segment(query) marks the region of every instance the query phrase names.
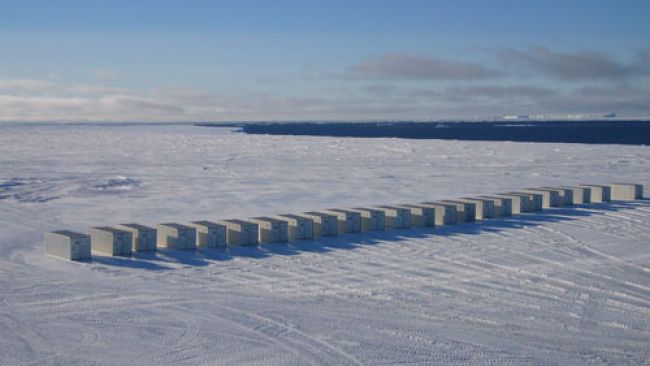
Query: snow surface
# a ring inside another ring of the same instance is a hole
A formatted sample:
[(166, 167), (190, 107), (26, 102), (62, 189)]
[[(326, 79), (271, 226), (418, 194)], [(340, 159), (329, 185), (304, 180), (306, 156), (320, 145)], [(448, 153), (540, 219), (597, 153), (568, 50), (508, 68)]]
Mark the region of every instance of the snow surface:
[(272, 214), (324, 208), (411, 202), (483, 194), (533, 186), (628, 180), (650, 186), (650, 147), (632, 146), (266, 136), (239, 134), (227, 129), (186, 126), (0, 126), (0, 364), (123, 365), (181, 364), (338, 365), (420, 364), (511, 365), (650, 364), (650, 200), (546, 210), (542, 213), (439, 228), (390, 231), (251, 248), (189, 252), (165, 251), (128, 258), (95, 257), (91, 263), (66, 262), (44, 256), (43, 232), (63, 228), (84, 231), (89, 226), (135, 221), (143, 224)]

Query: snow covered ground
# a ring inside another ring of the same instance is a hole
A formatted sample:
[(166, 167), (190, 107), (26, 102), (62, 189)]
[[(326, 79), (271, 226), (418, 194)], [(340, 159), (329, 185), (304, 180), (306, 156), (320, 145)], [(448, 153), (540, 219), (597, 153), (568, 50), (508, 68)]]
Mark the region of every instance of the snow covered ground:
[(69, 263), (44, 256), (43, 232), (64, 227), (84, 231), (88, 226), (133, 221), (143, 223), (241, 217), (324, 208), (421, 201), (495, 192), (531, 186), (629, 180), (650, 186), (650, 147), (632, 146), (266, 136), (237, 134), (227, 129), (186, 126), (56, 126), (0, 126), (0, 364), (122, 365), (181, 364), (340, 365), (421, 364), (511, 365), (650, 364), (650, 200), (547, 210), (539, 214), (438, 228), (343, 236), (318, 241), (194, 253), (167, 251), (127, 258), (95, 257), (92, 263)]

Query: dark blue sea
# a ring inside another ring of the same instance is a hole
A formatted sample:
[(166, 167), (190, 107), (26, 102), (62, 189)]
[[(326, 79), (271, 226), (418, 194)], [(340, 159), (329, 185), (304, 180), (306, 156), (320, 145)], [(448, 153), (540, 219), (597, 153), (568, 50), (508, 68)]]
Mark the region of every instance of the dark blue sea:
[(650, 121), (616, 121), (545, 121), (487, 122), (369, 122), (342, 122), (320, 123), (313, 122), (297, 123), (265, 123), (199, 124), (200, 126), (217, 127), (239, 127), (243, 133), (252, 134), (319, 136), (370, 138), (440, 139), (500, 141), (606, 144), (650, 145)]

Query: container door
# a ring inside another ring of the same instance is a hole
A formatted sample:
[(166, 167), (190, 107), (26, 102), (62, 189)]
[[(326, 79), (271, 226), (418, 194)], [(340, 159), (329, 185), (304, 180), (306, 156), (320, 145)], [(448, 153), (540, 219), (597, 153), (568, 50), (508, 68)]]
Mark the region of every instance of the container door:
[(213, 247), (217, 246), (218, 236), (218, 230), (216, 229), (208, 228), (208, 234), (207, 243), (207, 247)]
[(309, 239), (313, 238), (313, 222), (309, 221), (304, 221), (302, 225), (303, 225), (302, 235), (301, 238), (304, 239)]
[(152, 250), (156, 249), (157, 245), (156, 239), (157, 233), (155, 230), (153, 230), (149, 232), (149, 245)]
[(241, 233), (240, 244), (250, 244), (250, 236), (251, 238), (249, 227), (246, 225), (242, 225), (241, 228)]
[(253, 227), (247, 227), (247, 243), (250, 244), (254, 244), (257, 242), (256, 237), (257, 239), (258, 230), (253, 230)]
[(432, 226), (434, 225), (434, 221), (432, 215), (432, 210), (423, 209), (421, 212), (421, 226)]
[(81, 244), (79, 240), (75, 240), (71, 242), (70, 254), (70, 258), (73, 259), (80, 258), (81, 256)]
[(123, 240), (122, 236), (118, 234), (114, 234), (113, 238), (114, 244), (114, 253), (112, 254), (119, 255), (124, 254), (124, 249)]
[(183, 249), (184, 245), (183, 239), (183, 235), (181, 231), (178, 231), (176, 237), (176, 241), (175, 245), (176, 249)]
[(284, 242), (288, 241), (288, 223), (282, 222), (281, 224), (280, 222), (280, 227), (281, 231), (280, 240)]
[(138, 232), (138, 247), (143, 249), (141, 250), (152, 250), (151, 245), (149, 233), (148, 231), (140, 231), (142, 232)]
[[(395, 212), (395, 219), (393, 222), (399, 227), (404, 227), (402, 226), (406, 223), (404, 215), (404, 212), (397, 210)], [(387, 224), (387, 222), (386, 213), (384, 213), (385, 223), (386, 226)]]
[(361, 230), (361, 218), (360, 214), (356, 214), (352, 217), (354, 217), (354, 232), (360, 232)]
[(217, 246), (221, 247), (225, 247), (226, 245), (226, 228), (220, 227), (219, 230), (219, 237), (217, 241)]
[(369, 219), (369, 229), (372, 230), (377, 230), (378, 228), (378, 215), (375, 213), (371, 213)]
[(272, 242), (276, 242), (280, 241), (280, 229), (279, 224), (276, 223), (272, 223), (271, 226), (272, 230), (271, 231), (271, 240)]
[(289, 229), (287, 229), (291, 232), (295, 232), (295, 236), (294, 240), (298, 240), (302, 238), (302, 234), (304, 231), (304, 224), (299, 220), (297, 220), (294, 225), (289, 224)]
[(120, 235), (119, 234), (118, 239), (120, 243), (120, 254), (126, 254), (130, 253), (130, 243), (127, 243), (126, 236), (122, 235)]

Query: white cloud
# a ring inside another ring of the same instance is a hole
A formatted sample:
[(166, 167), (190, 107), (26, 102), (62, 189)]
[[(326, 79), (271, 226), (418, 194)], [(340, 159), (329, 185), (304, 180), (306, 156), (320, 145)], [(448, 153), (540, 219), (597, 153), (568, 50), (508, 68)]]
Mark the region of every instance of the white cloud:
[(542, 98), (556, 95), (557, 93), (552, 89), (535, 86), (525, 85), (495, 86), (497, 85), (483, 85), (485, 86), (463, 87), (452, 87), (445, 90), (443, 95), (447, 98), (458, 100), (467, 100), (475, 98), (487, 98), (501, 101), (514, 98)]
[(215, 100), (216, 96), (208, 91), (202, 89), (190, 87), (176, 86), (171, 87), (157, 88), (153, 90), (153, 95), (157, 97), (165, 98), (166, 99), (183, 100), (196, 103), (197, 102), (203, 102), (208, 103)]
[[(102, 83), (76, 83), (50, 79), (0, 79), (0, 121), (203, 121), (238, 120), (312, 120), (461, 118), (501, 114), (505, 109), (533, 113), (613, 111), (619, 114), (650, 115), (649, 89), (636, 79), (614, 80), (582, 80), (578, 85), (561, 80), (537, 84), (529, 79), (527, 84), (521, 85), (507, 78), (496, 80), (488, 78), (502, 73), (466, 64), (426, 58), (394, 55), (376, 59), (354, 71), (364, 75), (358, 80), (329, 80), (323, 85), (312, 79), (302, 93), (288, 91), (289, 88), (276, 88), (272, 91), (260, 92), (266, 88), (232, 91), (219, 93), (195, 87), (179, 85), (155, 88), (149, 91), (141, 92)], [(441, 81), (437, 80), (445, 71), (452, 74)], [(417, 81), (418, 76), (431, 81), (424, 84)], [(553, 69), (569, 70), (563, 69), (553, 61)]]
[(391, 53), (368, 59), (352, 66), (343, 74), (344, 78), (355, 80), (371, 79), (388, 80), (465, 80), (482, 79), (499, 76), (501, 72), (486, 67), (477, 63), (465, 62), (425, 56)]
[(542, 47), (537, 47), (523, 50), (508, 48), (501, 51), (499, 56), (502, 62), (509, 64), (547, 76), (568, 81), (589, 80), (621, 80), (634, 77), (650, 75), (650, 51), (644, 50), (637, 52), (635, 60), (629, 63), (623, 63), (604, 53), (591, 50), (572, 52), (561, 52)]
[(48, 80), (28, 79), (0, 79), (0, 91), (9, 91), (32, 92), (40, 92), (49, 91), (56, 86), (56, 83)]
[(130, 92), (126, 88), (108, 87), (99, 85), (83, 84), (71, 84), (73, 85), (63, 86), (63, 90), (69, 93), (74, 94), (88, 95), (103, 94), (126, 94)]
[(125, 94), (129, 91), (124, 88), (110, 87), (99, 85), (75, 83), (71, 84), (50, 79), (0, 79), (0, 92), (23, 93), (31, 93), (31, 95), (46, 95), (51, 96), (65, 94), (87, 96), (85, 95), (108, 94)]
[(161, 102), (148, 98), (125, 95), (116, 95), (96, 97), (55, 97), (0, 95), (0, 120), (11, 121), (50, 121), (55, 120), (78, 121), (86, 120), (93, 121), (101, 120), (114, 121), (137, 120), (147, 121), (156, 120), (168, 120), (182, 116), (184, 112), (181, 106)]

